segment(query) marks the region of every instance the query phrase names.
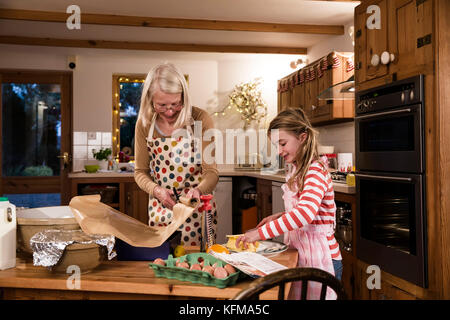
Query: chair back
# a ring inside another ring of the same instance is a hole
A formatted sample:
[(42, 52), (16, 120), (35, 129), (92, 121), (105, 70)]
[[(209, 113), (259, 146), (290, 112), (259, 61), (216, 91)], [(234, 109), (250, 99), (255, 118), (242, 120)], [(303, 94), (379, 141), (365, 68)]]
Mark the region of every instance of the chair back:
[(320, 296), (320, 300), (325, 300), (328, 286), (337, 294), (337, 300), (346, 300), (347, 296), (341, 283), (338, 279), (331, 274), (323, 270), (315, 268), (301, 268), (297, 267), (279, 271), (257, 279), (251, 282), (249, 286), (237, 294), (232, 300), (259, 300), (259, 295), (264, 292), (274, 287), (279, 287), (278, 296), (278, 300), (284, 300), (285, 290), (285, 284), (291, 282), (298, 281), (302, 281), (301, 300), (306, 300), (309, 280), (310, 281), (318, 282), (322, 284)]

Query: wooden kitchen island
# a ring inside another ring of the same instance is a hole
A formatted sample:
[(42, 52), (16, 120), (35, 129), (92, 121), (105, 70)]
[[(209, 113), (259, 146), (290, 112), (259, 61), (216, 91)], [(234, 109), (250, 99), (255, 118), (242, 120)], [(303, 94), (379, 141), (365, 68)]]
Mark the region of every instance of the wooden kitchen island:
[[(67, 285), (70, 274), (53, 274), (43, 267), (34, 267), (32, 261), (18, 258), (16, 268), (0, 271), (0, 298), (5, 299), (69, 299), (73, 300), (84, 299), (228, 299), (232, 298), (253, 280), (249, 278), (241, 279), (234, 285), (223, 289), (182, 281), (156, 277), (146, 261), (105, 261), (91, 272), (81, 275), (80, 284), (80, 289), (69, 289)], [(296, 250), (289, 249), (270, 259), (289, 268), (296, 267), (298, 258), (298, 254)], [(261, 295), (261, 299), (269, 300), (277, 299), (278, 288), (274, 288)], [(287, 291), (291, 286), (286, 286)]]

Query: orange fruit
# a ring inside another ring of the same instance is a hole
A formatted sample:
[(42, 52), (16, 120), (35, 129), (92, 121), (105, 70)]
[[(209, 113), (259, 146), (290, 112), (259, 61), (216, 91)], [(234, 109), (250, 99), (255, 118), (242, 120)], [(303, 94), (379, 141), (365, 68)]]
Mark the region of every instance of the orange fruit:
[(211, 251), (213, 251), (217, 253), (224, 253), (228, 254), (230, 253), (228, 249), (224, 246), (219, 244), (214, 244), (205, 251), (208, 253)]

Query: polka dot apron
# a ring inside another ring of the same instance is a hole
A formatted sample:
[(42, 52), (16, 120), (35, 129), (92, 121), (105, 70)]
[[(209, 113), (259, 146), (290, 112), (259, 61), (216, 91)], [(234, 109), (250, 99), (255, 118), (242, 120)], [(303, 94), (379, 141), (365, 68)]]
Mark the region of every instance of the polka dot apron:
[[(198, 144), (193, 137), (192, 128), (188, 127), (188, 137), (178, 137), (177, 139), (169, 137), (157, 138), (153, 138), (154, 129), (156, 117), (154, 116), (147, 139), (147, 144), (150, 160), (150, 175), (155, 183), (162, 187), (172, 190), (174, 186), (180, 196), (184, 196), (188, 193), (190, 189), (197, 187), (201, 181), (202, 170), (201, 163), (201, 150), (197, 146)], [(200, 205), (193, 213), (179, 228), (178, 230), (182, 232), (182, 240), (186, 246), (199, 246), (201, 242), (201, 222), (202, 210)], [(150, 226), (166, 226), (170, 224), (173, 218), (173, 211), (167, 208), (155, 197), (149, 194), (149, 204), (148, 209)], [(210, 202), (213, 208), (206, 212), (212, 215), (213, 237), (214, 241), (216, 237), (217, 220), (216, 205), (214, 198)]]

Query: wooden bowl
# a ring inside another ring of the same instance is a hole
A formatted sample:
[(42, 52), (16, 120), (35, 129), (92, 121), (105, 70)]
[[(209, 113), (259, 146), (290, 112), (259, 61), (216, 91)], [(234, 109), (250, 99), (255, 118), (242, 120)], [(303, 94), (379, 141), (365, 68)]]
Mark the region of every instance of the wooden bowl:
[(81, 228), (73, 215), (69, 206), (56, 206), (54, 207), (46, 207), (21, 210), (17, 210), (17, 246), (21, 252), (25, 254), (25, 256), (31, 256), (33, 252), (30, 246), (30, 240), (33, 235), (39, 232), (50, 229), (63, 230), (76, 230)]

